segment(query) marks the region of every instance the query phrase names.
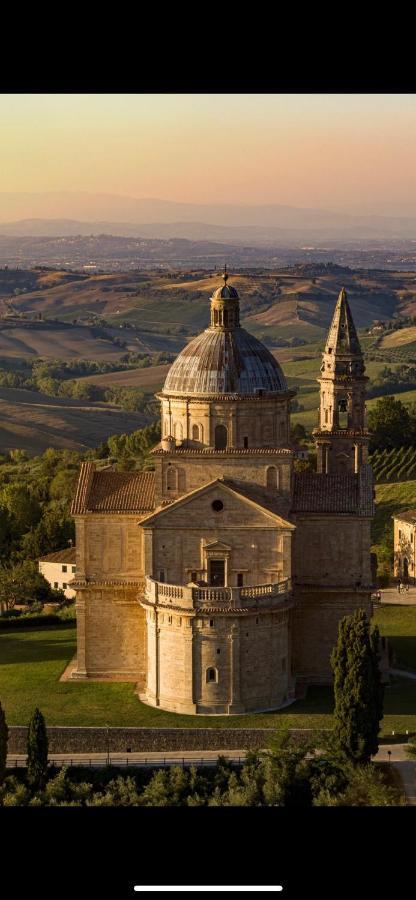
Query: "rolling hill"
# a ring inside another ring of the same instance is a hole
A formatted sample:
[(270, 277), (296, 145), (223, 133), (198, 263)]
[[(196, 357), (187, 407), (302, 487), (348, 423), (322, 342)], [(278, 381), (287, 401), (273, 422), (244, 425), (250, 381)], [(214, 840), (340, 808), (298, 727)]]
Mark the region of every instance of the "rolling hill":
[(11, 449), (22, 448), (32, 455), (42, 453), (48, 447), (79, 450), (93, 448), (112, 434), (119, 434), (141, 428), (151, 420), (141, 413), (128, 413), (108, 404), (48, 397), (35, 391), (19, 390), (0, 387), (0, 452), (7, 452)]

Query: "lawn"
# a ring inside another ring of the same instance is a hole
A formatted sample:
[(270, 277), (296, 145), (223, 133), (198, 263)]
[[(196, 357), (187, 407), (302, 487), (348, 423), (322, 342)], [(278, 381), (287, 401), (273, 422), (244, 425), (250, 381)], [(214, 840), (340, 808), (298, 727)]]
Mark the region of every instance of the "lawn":
[[(110, 726), (183, 727), (261, 727), (282, 729), (291, 728), (328, 728), (332, 726), (332, 690), (328, 687), (311, 687), (306, 698), (279, 712), (227, 717), (196, 717), (164, 712), (142, 704), (134, 693), (135, 685), (130, 683), (59, 682), (59, 678), (75, 652), (76, 642), (75, 628), (51, 628), (0, 633), (0, 697), (9, 725), (26, 724), (36, 706), (42, 710), (49, 725)], [(416, 734), (416, 682), (397, 679), (386, 689), (385, 706), (382, 734), (387, 737), (394, 730), (403, 733), (407, 729)], [(391, 608), (377, 610), (377, 620), (384, 634), (394, 634), (396, 639), (409, 636), (410, 623), (396, 614), (396, 607), (392, 607), (391, 623), (388, 618)]]
[(373, 537), (375, 544), (381, 539), (384, 529), (387, 523), (393, 529), (392, 517), (395, 513), (416, 505), (416, 480), (409, 480), (411, 481), (386, 483), (375, 485), (376, 497), (376, 512), (373, 524)]
[[(395, 663), (396, 667), (416, 671), (416, 606), (390, 605), (376, 609), (373, 621), (379, 626), (380, 633), (388, 638), (396, 656)], [(415, 684), (415, 704), (416, 702), (416, 682)]]

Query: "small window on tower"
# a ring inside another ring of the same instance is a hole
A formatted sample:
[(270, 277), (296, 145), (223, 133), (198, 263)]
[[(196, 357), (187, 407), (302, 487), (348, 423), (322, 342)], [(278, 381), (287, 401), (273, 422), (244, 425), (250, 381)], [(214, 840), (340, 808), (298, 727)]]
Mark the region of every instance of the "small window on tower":
[(211, 667), (206, 670), (206, 679), (207, 683), (214, 683), (218, 681), (218, 671), (215, 667)]

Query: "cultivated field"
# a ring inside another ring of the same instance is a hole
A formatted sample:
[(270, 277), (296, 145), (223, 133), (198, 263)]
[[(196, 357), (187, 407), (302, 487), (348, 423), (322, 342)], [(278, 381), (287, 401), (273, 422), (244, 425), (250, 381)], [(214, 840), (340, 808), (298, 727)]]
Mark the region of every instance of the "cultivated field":
[(49, 397), (34, 391), (20, 390), (0, 387), (0, 452), (4, 453), (16, 448), (26, 450), (31, 456), (42, 453), (49, 447), (78, 450), (91, 448), (106, 440), (108, 436), (132, 431), (142, 427), (151, 420), (141, 413), (126, 412), (112, 405), (95, 402)]

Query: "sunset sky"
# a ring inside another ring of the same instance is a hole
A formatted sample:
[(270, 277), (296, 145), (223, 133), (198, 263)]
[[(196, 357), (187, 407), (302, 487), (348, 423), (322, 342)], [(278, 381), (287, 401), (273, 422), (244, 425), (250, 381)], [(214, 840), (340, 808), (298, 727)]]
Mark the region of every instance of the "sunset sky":
[[(303, 207), (344, 208), (359, 212), (402, 213), (407, 205), (416, 211), (416, 95), (279, 94), (167, 95), (36, 95), (0, 95), (1, 132), (0, 157), (0, 192), (81, 191), (201, 203), (278, 203)], [(13, 212), (3, 196), (1, 218)]]

